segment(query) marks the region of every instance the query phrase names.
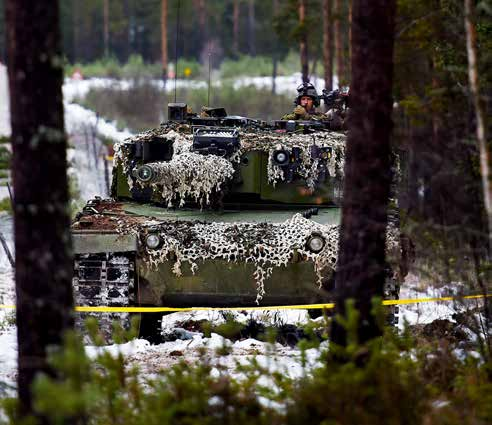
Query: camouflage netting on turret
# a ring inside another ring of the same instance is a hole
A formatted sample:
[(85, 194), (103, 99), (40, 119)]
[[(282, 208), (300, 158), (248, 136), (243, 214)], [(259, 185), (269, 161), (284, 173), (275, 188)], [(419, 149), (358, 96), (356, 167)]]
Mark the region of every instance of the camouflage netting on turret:
[(273, 162), (272, 155), (275, 150), (284, 149), (289, 150), (297, 146), (301, 151), (300, 162), (297, 172), (306, 182), (307, 187), (313, 190), (318, 179), (319, 159), (312, 159), (310, 149), (313, 145), (332, 148), (332, 154), (325, 164), (331, 178), (336, 178), (340, 187), (343, 175), (345, 135), (341, 133), (319, 132), (308, 134), (286, 133), (276, 133), (272, 131), (240, 132), (241, 148), (228, 159), (211, 155), (199, 155), (191, 152), (193, 135), (184, 131), (177, 131), (164, 126), (139, 135), (115, 146), (115, 166), (121, 165), (126, 175), (131, 189), (135, 183), (131, 175), (131, 163), (128, 149), (131, 143), (139, 142), (144, 143), (157, 138), (173, 142), (174, 154), (171, 162), (160, 162), (158, 176), (149, 183), (137, 183), (142, 186), (151, 186), (157, 189), (167, 204), (172, 205), (178, 200), (181, 206), (187, 196), (203, 206), (209, 204), (211, 192), (223, 189), (225, 184), (234, 176), (234, 166), (238, 165), (242, 154), (251, 151), (262, 151), (268, 153), (268, 182), (273, 185), (285, 179), (284, 170)]
[(163, 200), (171, 207), (175, 201), (179, 198), (179, 206), (185, 205), (185, 199), (191, 199), (202, 205), (208, 205), (210, 201), (209, 197), (212, 192), (218, 192), (222, 189), (222, 185), (232, 177), (234, 173), (234, 168), (230, 161), (224, 158), (215, 156), (205, 156), (189, 152), (176, 155), (168, 162), (153, 163), (153, 169), (156, 174), (155, 181), (150, 183), (161, 195)]
[[(120, 232), (143, 234), (148, 226), (159, 233), (162, 243), (161, 247), (157, 249), (143, 248), (150, 267), (157, 267), (161, 263), (174, 260), (173, 272), (180, 277), (182, 264), (186, 262), (190, 265), (193, 274), (198, 270), (200, 260), (224, 260), (230, 262), (241, 262), (252, 263), (255, 267), (254, 276), (257, 286), (257, 302), (259, 302), (265, 293), (265, 282), (272, 274), (275, 268), (287, 265), (295, 257), (312, 262), (317, 278), (317, 283), (321, 286), (324, 277), (330, 277), (336, 266), (338, 251), (339, 225), (321, 225), (296, 213), (292, 218), (280, 223), (252, 223), (196, 222), (180, 221), (159, 223), (154, 221), (138, 227), (127, 227), (120, 224)], [(387, 246), (388, 256), (399, 260), (401, 256), (398, 230), (394, 227), (390, 227), (387, 236)], [(320, 253), (313, 253), (307, 247), (307, 241), (314, 234), (324, 237), (325, 243)]]

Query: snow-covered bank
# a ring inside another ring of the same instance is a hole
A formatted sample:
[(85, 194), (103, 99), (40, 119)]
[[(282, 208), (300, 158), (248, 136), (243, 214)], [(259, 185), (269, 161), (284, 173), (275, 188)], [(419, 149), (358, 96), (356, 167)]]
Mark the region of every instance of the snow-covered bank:
[[(113, 88), (124, 91), (132, 88), (141, 81), (147, 82), (160, 91), (173, 92), (175, 85), (174, 80), (168, 80), (165, 85), (161, 79), (132, 80), (128, 79), (92, 78), (81, 80), (66, 78), (63, 87), (64, 100), (71, 102), (79, 98), (84, 98), (91, 89), (109, 88)], [(213, 81), (211, 86), (219, 88), (225, 85), (232, 85), (234, 89), (246, 87), (254, 87), (258, 89), (266, 89), (270, 90), (272, 86), (272, 76), (238, 76), (237, 78), (231, 79)], [(280, 94), (285, 94), (291, 96), (296, 95), (296, 89), (302, 82), (302, 78), (301, 73), (295, 73), (288, 76), (278, 76), (275, 81), (276, 92)], [(178, 79), (176, 82), (176, 88), (197, 89), (203, 89), (207, 88), (207, 81), (199, 80)], [(315, 77), (311, 80), (320, 93), (325, 87), (324, 79)], [(333, 84), (334, 88), (338, 88), (338, 79), (335, 75)]]
[[(67, 79), (63, 88), (64, 96), (65, 122), (66, 130), (70, 135), (79, 133), (81, 129), (88, 126), (95, 127), (98, 134), (112, 140), (119, 141), (131, 136), (131, 132), (118, 130), (114, 124), (98, 117), (94, 112), (72, 102), (79, 92), (83, 95), (92, 87), (99, 85), (98, 79), (82, 81), (76, 81)], [(10, 135), (11, 131), (10, 124), (9, 97), (7, 72), (7, 68), (0, 63), (0, 135)], [(106, 82), (101, 84), (108, 84)]]
[(9, 103), (9, 93), (8, 86), (7, 69), (4, 65), (0, 63), (0, 136), (7, 136), (11, 134)]
[(77, 104), (64, 101), (65, 115), (65, 121), (66, 131), (71, 135), (82, 135), (88, 131), (93, 131), (95, 135), (115, 141), (122, 141), (133, 135), (127, 130), (118, 130), (114, 122), (110, 122), (98, 117), (96, 113)]

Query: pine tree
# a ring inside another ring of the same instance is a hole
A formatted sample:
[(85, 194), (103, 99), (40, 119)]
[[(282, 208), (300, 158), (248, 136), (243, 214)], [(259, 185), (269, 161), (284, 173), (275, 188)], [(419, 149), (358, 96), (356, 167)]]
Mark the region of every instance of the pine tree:
[(166, 81), (168, 72), (167, 68), (168, 64), (168, 50), (167, 25), (168, 27), (167, 18), (168, 12), (167, 10), (168, 4), (167, 0), (161, 0), (161, 55), (162, 73), (162, 77), (164, 81)]
[[(394, 35), (395, 1), (375, 0), (353, 0), (352, 67), (349, 131), (346, 153), (344, 193), (340, 242), (336, 279), (337, 311), (342, 317), (346, 316), (345, 302), (352, 297), (360, 314), (359, 341), (364, 342), (380, 334), (380, 330), (371, 314), (373, 296), (382, 296), (385, 277), (385, 242), (388, 200), (391, 179), (390, 170), (390, 138), (392, 130), (392, 117), (393, 47)], [(343, 345), (347, 343), (346, 330), (335, 320), (332, 330), (332, 338), (335, 343)]]
[(306, 22), (307, 8), (306, 0), (299, 0), (299, 16), (300, 38), (300, 58), (301, 64), (302, 82), (309, 82), (309, 70), (308, 47), (308, 35)]
[(333, 86), (333, 44), (332, 39), (333, 39), (332, 16), (332, 0), (323, 0), (323, 54), (324, 72), (325, 88), (328, 90), (332, 90)]
[(63, 61), (60, 44), (58, 0), (47, 0), (43, 2), (33, 2), (29, 0), (7, 0), (6, 7), (8, 38), (10, 104), (13, 148), (14, 214), (15, 228), (17, 319), (18, 345), (18, 389), (21, 416), (25, 416), (33, 413), (31, 385), (36, 375), (41, 372), (54, 375), (47, 363), (47, 347), (60, 345), (63, 333), (72, 326), (72, 262), (69, 223), (66, 147), (62, 101)]

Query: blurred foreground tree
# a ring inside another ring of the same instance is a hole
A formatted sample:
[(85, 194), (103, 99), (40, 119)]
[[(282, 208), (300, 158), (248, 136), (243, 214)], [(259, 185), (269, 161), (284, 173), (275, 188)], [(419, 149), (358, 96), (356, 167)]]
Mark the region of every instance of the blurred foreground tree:
[(72, 262), (69, 223), (66, 147), (62, 101), (63, 61), (60, 44), (58, 0), (35, 2), (28, 0), (8, 0), (6, 4), (8, 39), (10, 102), (13, 153), (14, 209), (16, 263), (15, 277), (16, 283), (18, 350), (18, 389), (21, 416), (33, 415), (31, 385), (36, 375), (41, 372), (53, 375), (53, 370), (47, 365), (47, 353), (50, 346), (57, 346), (61, 344), (63, 332), (72, 327)]
[[(382, 332), (371, 313), (373, 296), (382, 297), (385, 277), (385, 247), (388, 201), (391, 180), (390, 161), (390, 139), (392, 131), (392, 117), (393, 49), (394, 39), (395, 1), (375, 0), (354, 0), (353, 5), (351, 104), (345, 167), (345, 178), (339, 253), (336, 278), (336, 311), (342, 318), (346, 318), (345, 300), (353, 298), (360, 315), (358, 336), (361, 343), (377, 336)], [(334, 320), (332, 330), (332, 341), (344, 346), (347, 342), (346, 329), (338, 322)]]

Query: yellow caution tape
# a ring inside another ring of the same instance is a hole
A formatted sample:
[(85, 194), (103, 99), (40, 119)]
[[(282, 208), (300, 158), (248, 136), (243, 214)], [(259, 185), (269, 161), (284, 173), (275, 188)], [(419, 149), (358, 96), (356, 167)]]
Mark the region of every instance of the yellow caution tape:
[[(101, 306), (97, 307), (91, 306), (76, 306), (74, 310), (80, 312), (119, 313), (149, 313), (172, 312), (209, 311), (237, 311), (266, 310), (270, 311), (281, 310), (312, 309), (333, 309), (336, 303), (322, 303), (320, 304), (290, 305), (286, 306), (268, 306), (246, 307), (119, 307)], [(441, 302), (457, 300), (474, 299), (478, 299), (492, 297), (492, 293), (487, 295), (472, 295), (460, 297), (443, 297), (393, 300), (383, 300), (382, 305), (403, 305), (432, 302)], [(16, 309), (15, 305), (0, 305), (0, 309)]]

